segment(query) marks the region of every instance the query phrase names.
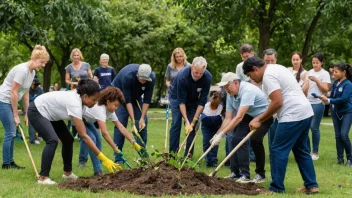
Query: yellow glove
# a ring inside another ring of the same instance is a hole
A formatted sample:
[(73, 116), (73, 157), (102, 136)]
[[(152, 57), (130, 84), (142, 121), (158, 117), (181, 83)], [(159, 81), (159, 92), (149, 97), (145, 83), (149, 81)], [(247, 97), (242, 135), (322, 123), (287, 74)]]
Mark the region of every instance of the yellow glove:
[(188, 135), (193, 129), (193, 128), (190, 124), (186, 124), (185, 129), (185, 134)]
[(132, 149), (137, 149), (135, 150), (140, 151), (142, 148), (139, 144), (134, 141), (132, 144), (132, 146), (133, 144)]
[(104, 155), (101, 151), (98, 156), (97, 156), (100, 161), (101, 159), (102, 164), (107, 167), (110, 173), (114, 173), (114, 168), (117, 171), (122, 168), (121, 167), (120, 165), (115, 163)]
[(198, 118), (194, 118), (191, 123), (192, 128), (194, 128), (198, 120)]

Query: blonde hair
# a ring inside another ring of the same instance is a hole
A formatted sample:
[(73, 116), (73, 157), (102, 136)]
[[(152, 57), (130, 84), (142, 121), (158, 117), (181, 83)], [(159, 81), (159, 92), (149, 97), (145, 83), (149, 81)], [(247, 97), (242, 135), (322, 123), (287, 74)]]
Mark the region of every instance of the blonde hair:
[(191, 67), (202, 67), (207, 68), (207, 63), (206, 59), (201, 56), (194, 58), (192, 63)]
[(72, 62), (73, 58), (73, 53), (78, 52), (78, 53), (80, 56), (81, 61), (85, 60), (84, 59), (84, 58), (81, 51), (79, 50), (81, 49), (75, 48), (74, 48), (71, 53), (70, 56)]
[(36, 45), (33, 50), (31, 54), (31, 60), (40, 59), (46, 59), (48, 62), (50, 58), (50, 56), (45, 47), (46, 46), (40, 45)]
[(176, 60), (175, 56), (177, 53), (181, 53), (182, 54), (184, 58), (183, 63), (185, 66), (187, 63), (187, 57), (183, 49), (181, 48), (176, 48), (172, 53), (171, 57), (171, 61), (170, 65), (172, 69), (175, 69), (176, 67)]

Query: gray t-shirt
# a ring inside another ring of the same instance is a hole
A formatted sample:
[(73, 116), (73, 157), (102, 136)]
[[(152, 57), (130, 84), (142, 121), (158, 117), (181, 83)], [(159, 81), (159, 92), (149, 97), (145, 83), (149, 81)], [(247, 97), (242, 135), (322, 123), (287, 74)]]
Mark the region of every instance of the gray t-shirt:
[[(171, 85), (173, 81), (177, 75), (178, 71), (176, 68), (172, 69), (170, 64), (168, 64), (167, 69), (165, 74), (165, 78), (168, 80), (170, 80)], [(189, 65), (188, 62), (185, 66), (185, 67)]]
[(90, 65), (88, 63), (84, 62), (82, 62), (81, 68), (79, 70), (75, 70), (72, 65), (73, 64), (70, 64), (65, 68), (68, 73), (70, 74), (70, 78), (72, 79), (72, 82), (79, 82), (77, 81), (81, 79), (85, 79), (89, 78), (88, 73), (89, 68), (90, 70)]
[(18, 65), (12, 68), (6, 77), (3, 83), (0, 87), (0, 100), (1, 102), (11, 104), (11, 94), (12, 82), (16, 82), (21, 85), (21, 87), (18, 92), (18, 101), (22, 99), (23, 95), (28, 91), (32, 84), (35, 75), (35, 71), (34, 69), (31, 73), (30, 71), (28, 62), (26, 62)]

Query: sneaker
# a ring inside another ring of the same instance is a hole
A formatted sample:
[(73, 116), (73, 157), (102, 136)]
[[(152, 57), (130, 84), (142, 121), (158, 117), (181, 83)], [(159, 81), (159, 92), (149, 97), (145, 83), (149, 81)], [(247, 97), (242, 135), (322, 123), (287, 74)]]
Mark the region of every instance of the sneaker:
[(242, 176), (237, 180), (236, 181), (236, 182), (241, 183), (247, 183), (251, 182), (250, 178), (243, 175), (244, 176)]
[(43, 181), (38, 180), (38, 184), (49, 185), (53, 185), (57, 184), (57, 183), (49, 178), (48, 178)]
[(256, 174), (253, 180), (252, 181), (252, 182), (257, 183), (262, 183), (266, 181), (266, 178), (261, 176), (262, 175)]
[(23, 169), (26, 167), (18, 166), (14, 161), (9, 164), (2, 164), (2, 169)]
[(352, 165), (352, 161), (351, 160), (347, 160), (346, 164), (344, 165), (347, 167), (351, 167)]
[(319, 155), (314, 153), (312, 155), (311, 153), (312, 160), (318, 160), (319, 159)]
[(86, 167), (86, 163), (84, 162), (79, 162), (78, 167), (79, 168), (85, 168)]
[(40, 143), (40, 141), (39, 140), (35, 140), (34, 143), (35, 144), (39, 145)]
[(102, 170), (98, 170), (100, 171), (94, 172), (94, 176), (103, 176), (104, 174)]
[(76, 177), (76, 175), (72, 173), (68, 176), (67, 177), (64, 173), (62, 176), (63, 179), (75, 179), (73, 180), (78, 179), (78, 177), (77, 175)]
[(236, 175), (234, 172), (230, 172), (232, 173), (228, 176), (224, 178), (226, 178), (236, 180), (240, 178), (240, 175)]
[(316, 187), (315, 187), (308, 189), (304, 187), (303, 188), (299, 188), (298, 187), (297, 192), (308, 194), (314, 194), (319, 192), (319, 189)]
[(216, 164), (206, 164), (206, 167), (210, 168), (219, 166), (215, 163)]
[(39, 140), (37, 141), (42, 141), (44, 139), (41, 137), (36, 138)]
[(344, 159), (338, 159), (336, 164), (338, 164), (336, 165), (344, 164)]

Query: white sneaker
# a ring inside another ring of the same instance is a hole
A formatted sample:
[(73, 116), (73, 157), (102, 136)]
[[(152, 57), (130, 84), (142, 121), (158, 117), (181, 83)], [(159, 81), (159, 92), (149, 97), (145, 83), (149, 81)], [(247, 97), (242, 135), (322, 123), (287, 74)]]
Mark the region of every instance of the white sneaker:
[(315, 154), (313, 154), (311, 156), (313, 161), (314, 160), (318, 160), (319, 159), (319, 155)]
[(253, 180), (252, 181), (252, 182), (257, 183), (262, 183), (266, 181), (265, 177), (260, 176), (262, 175), (256, 174)]
[(57, 184), (57, 183), (49, 178), (48, 178), (43, 181), (38, 180), (38, 184), (49, 185), (53, 185)]
[(35, 140), (34, 143), (38, 145), (40, 144), (40, 141), (39, 140)]
[(62, 176), (63, 179), (74, 179), (74, 180), (79, 178), (79, 177), (72, 173), (68, 176), (67, 177), (64, 173)]

